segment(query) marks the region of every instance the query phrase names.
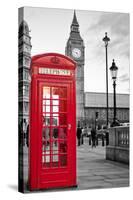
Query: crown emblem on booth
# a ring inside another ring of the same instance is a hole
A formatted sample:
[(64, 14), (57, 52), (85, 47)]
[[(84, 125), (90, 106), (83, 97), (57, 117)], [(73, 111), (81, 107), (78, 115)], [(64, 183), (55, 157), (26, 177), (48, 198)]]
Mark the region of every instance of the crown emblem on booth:
[(60, 61), (59, 58), (58, 58), (55, 56), (51, 58), (51, 62), (55, 64), (59, 64)]

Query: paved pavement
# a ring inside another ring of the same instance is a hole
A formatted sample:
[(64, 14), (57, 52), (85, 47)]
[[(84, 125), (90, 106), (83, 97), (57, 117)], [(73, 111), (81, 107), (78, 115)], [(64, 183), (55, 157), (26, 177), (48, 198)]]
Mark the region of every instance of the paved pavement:
[(78, 189), (85, 189), (104, 188), (122, 187), (126, 187), (129, 186), (129, 166), (125, 164), (120, 163), (107, 160), (105, 158), (106, 147), (102, 147), (101, 144), (95, 148), (92, 149), (90, 145), (89, 147), (88, 140), (88, 138), (85, 138), (84, 144), (78, 147), (77, 148), (77, 163), (78, 167), (77, 171), (78, 181)]
[[(89, 147), (88, 141), (88, 137), (84, 139), (84, 144), (78, 147), (77, 148), (77, 178), (78, 186), (75, 190), (80, 189), (78, 190), (85, 189), (106, 188), (121, 187), (125, 187), (129, 186), (129, 166), (125, 164), (120, 163), (106, 160), (105, 155), (106, 147), (102, 147), (101, 143), (99, 141), (99, 146), (96, 146), (98, 147), (92, 149), (90, 145)], [(24, 149), (24, 173), (25, 191), (27, 191), (28, 168), (28, 150), (25, 146)]]

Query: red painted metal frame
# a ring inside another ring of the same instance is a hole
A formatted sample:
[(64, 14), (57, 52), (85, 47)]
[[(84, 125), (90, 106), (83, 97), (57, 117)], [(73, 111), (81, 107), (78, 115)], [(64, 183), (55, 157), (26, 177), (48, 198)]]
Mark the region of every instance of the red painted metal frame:
[[(68, 57), (60, 54), (54, 53), (45, 54), (39, 55), (32, 57), (31, 68), (31, 72), (30, 105), (30, 127), (29, 142), (30, 140), (29, 147), (29, 186), (30, 190), (52, 188), (77, 186), (76, 179), (76, 102), (75, 73), (76, 63)], [(42, 109), (41, 103), (42, 99), (42, 86), (57, 87), (66, 87), (68, 92), (67, 99), (67, 107), (68, 105), (67, 114), (67, 129), (68, 133), (67, 144), (68, 148), (67, 157), (67, 163), (68, 163), (66, 167), (50, 168), (42, 169), (42, 115), (41, 117)], [(72, 71), (70, 75), (62, 75), (39, 74), (39, 67), (44, 68), (63, 69)], [(68, 125), (71, 124), (71, 127)]]

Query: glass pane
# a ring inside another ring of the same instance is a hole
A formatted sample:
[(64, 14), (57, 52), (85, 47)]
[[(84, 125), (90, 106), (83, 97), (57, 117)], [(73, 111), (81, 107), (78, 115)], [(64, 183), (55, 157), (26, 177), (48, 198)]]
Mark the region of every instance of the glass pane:
[(48, 156), (45, 156), (45, 162), (48, 163), (50, 162), (50, 155), (46, 155)]
[(58, 116), (53, 116), (53, 118), (51, 120), (51, 125), (54, 126), (58, 126), (59, 125), (59, 121)]
[(52, 90), (52, 99), (59, 99), (59, 88), (53, 87)]
[(42, 161), (43, 167), (50, 167), (50, 155), (43, 155), (42, 157)]
[(65, 88), (60, 88), (60, 98), (66, 98), (67, 96), (67, 89)]
[(59, 155), (53, 155), (53, 160), (52, 158), (53, 162), (58, 162), (59, 160)]
[(66, 153), (67, 151), (67, 142), (65, 141), (60, 141), (60, 153)]
[(67, 110), (67, 101), (65, 100), (60, 100), (60, 107), (59, 112), (66, 112)]
[(50, 87), (43, 87), (43, 98), (50, 98)]
[(59, 137), (61, 139), (66, 139), (67, 135), (67, 128), (62, 128), (64, 127), (60, 128), (60, 130), (59, 134), (60, 132)]
[(59, 100), (51, 100), (51, 104), (53, 105), (57, 105), (58, 107), (59, 103)]
[(60, 114), (60, 125), (66, 125), (67, 123), (67, 121), (66, 114)]
[(50, 105), (50, 100), (43, 100), (43, 105)]
[(53, 128), (52, 131), (52, 137), (53, 139), (57, 139), (58, 137), (58, 128)]
[(62, 166), (66, 166), (67, 164), (67, 155), (66, 154), (64, 155), (60, 155), (60, 165)]
[(46, 112), (50, 112), (50, 106), (45, 106), (46, 110)]
[(48, 126), (50, 125), (50, 115), (51, 114), (47, 113), (43, 115), (43, 125)]
[(52, 154), (58, 154), (59, 144), (58, 146), (58, 141), (56, 139), (52, 144)]
[(59, 107), (57, 106), (52, 106), (52, 112), (59, 112)]
[(42, 150), (43, 154), (50, 154), (50, 143), (51, 142), (44, 140), (42, 142)]
[(48, 105), (43, 105), (43, 112), (50, 112), (50, 106)]
[(43, 127), (42, 132), (42, 137), (43, 141), (48, 141), (49, 143), (50, 135), (50, 128), (46, 127), (47, 128)]

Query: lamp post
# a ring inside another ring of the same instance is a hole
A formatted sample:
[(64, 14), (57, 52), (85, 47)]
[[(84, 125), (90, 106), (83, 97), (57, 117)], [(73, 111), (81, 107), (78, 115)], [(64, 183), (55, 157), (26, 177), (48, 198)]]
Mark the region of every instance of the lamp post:
[(98, 114), (100, 113), (96, 112), (95, 113), (95, 131), (97, 126)]
[(112, 127), (115, 126), (119, 125), (116, 119), (116, 82), (117, 76), (118, 68), (115, 63), (114, 59), (113, 58), (112, 66), (110, 68), (112, 78), (113, 82), (113, 86), (114, 94), (113, 98), (114, 100), (114, 115), (112, 125), (111, 124)]
[(108, 38), (107, 36), (107, 32), (105, 32), (105, 38), (104, 36), (103, 40), (105, 43), (106, 60), (106, 123), (108, 129), (108, 50), (107, 52), (108, 43), (110, 40), (109, 36)]

